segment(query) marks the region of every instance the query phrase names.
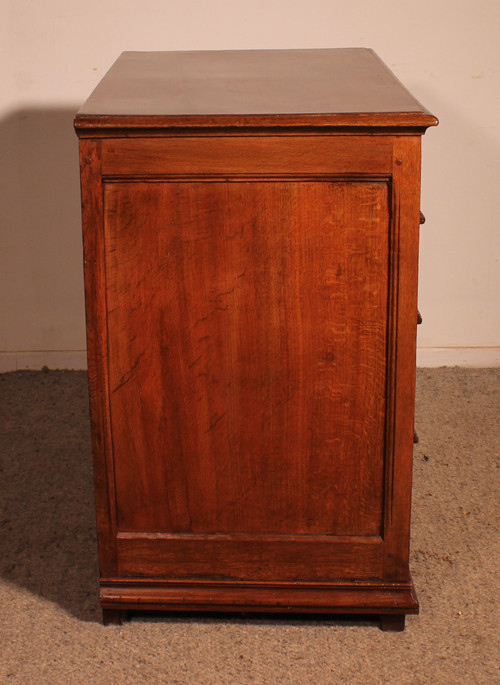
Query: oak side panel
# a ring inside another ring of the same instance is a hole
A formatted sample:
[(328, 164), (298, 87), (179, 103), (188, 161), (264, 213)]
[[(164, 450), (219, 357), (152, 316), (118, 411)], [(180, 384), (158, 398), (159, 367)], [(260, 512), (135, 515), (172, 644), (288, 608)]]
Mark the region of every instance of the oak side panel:
[(109, 338), (109, 384), (115, 458), (118, 529), (124, 531), (377, 535), (381, 534), (384, 455), (389, 216), (387, 183), (375, 183), (277, 182), (108, 183), (105, 190), (106, 267)]
[(108, 393), (107, 339), (106, 332), (107, 328), (104, 232), (100, 148), (100, 141), (80, 140), (81, 190), (86, 316), (87, 348), (91, 430), (94, 469), (97, 527), (99, 542), (99, 562), (101, 575), (116, 574), (116, 521), (114, 501), (114, 487), (112, 461), (112, 441), (110, 431)]

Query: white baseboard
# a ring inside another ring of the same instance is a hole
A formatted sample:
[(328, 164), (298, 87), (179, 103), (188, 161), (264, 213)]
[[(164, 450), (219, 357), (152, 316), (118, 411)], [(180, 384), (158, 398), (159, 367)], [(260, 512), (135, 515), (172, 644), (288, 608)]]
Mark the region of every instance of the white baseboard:
[(417, 347), (417, 367), (437, 367), (446, 366), (451, 367), (455, 366), (464, 367), (500, 367), (500, 347)]
[(38, 370), (45, 366), (51, 369), (63, 369), (82, 370), (87, 368), (87, 355), (85, 350), (72, 350), (68, 351), (62, 350), (38, 350), (36, 351), (28, 351), (0, 352), (0, 372), (5, 372), (25, 369)]
[[(500, 367), (500, 347), (418, 347), (417, 352), (417, 366), (424, 367), (456, 366), (469, 367)], [(0, 373), (24, 369), (39, 370), (46, 365), (49, 369), (66, 369), (83, 370), (87, 368), (86, 350), (50, 351), (34, 351), (0, 352)]]

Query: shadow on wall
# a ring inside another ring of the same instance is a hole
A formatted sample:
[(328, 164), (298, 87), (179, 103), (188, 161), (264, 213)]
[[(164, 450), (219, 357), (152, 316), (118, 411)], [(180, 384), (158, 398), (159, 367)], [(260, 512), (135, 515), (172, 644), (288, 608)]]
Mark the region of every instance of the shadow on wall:
[(0, 254), (0, 309), (3, 315), (0, 330), (0, 351), (63, 350), (85, 350), (80, 200), (77, 138), (72, 127), (76, 108), (62, 109), (24, 109), (11, 114), (0, 121), (0, 239), (2, 247)]
[[(0, 374), (0, 397), (2, 420), (0, 435), (0, 571), (3, 579), (57, 604), (69, 613), (83, 620), (99, 621), (97, 555), (89, 431), (87, 377), (85, 372), (25, 372)], [(85, 334), (78, 153), (78, 141), (72, 125), (77, 106), (60, 109), (26, 109), (15, 112), (0, 121), (0, 358), (3, 351), (85, 349)]]

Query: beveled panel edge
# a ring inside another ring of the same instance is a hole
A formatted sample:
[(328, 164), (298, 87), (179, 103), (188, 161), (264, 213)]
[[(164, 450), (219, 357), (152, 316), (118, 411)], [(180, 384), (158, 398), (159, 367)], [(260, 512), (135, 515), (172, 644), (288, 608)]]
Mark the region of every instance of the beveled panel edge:
[(269, 533), (236, 533), (230, 532), (226, 533), (180, 532), (124, 531), (118, 530), (116, 539), (123, 540), (148, 541), (185, 541), (212, 542), (216, 541), (235, 542), (286, 542), (315, 543), (320, 542), (332, 544), (346, 544), (353, 543), (371, 545), (382, 544), (383, 538), (379, 535), (344, 535), (324, 533), (320, 534), (314, 533), (307, 534)]

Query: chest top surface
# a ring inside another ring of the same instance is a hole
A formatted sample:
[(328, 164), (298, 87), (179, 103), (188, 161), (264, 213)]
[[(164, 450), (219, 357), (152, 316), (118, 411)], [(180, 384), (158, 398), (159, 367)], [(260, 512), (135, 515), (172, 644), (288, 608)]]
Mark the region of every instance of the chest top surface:
[(174, 52), (123, 52), (76, 115), (76, 130), (109, 127), (230, 126), (376, 126), (404, 126), (425, 128), (438, 122), (406, 89), (372, 50), (363, 48), (337, 49), (209, 51)]

